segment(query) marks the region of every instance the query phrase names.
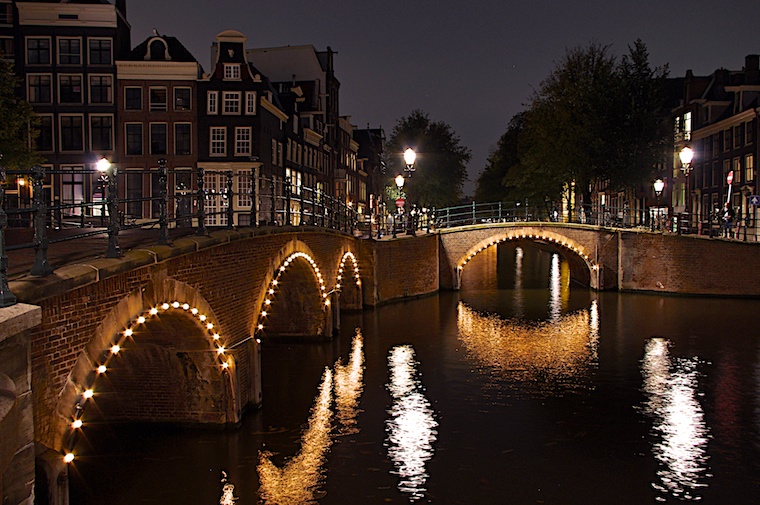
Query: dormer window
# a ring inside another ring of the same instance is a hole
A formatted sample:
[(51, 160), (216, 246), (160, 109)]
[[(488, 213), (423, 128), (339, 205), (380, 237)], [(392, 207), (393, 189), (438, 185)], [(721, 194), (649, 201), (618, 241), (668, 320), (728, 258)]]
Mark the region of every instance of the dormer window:
[(240, 80), (241, 76), (240, 64), (224, 64), (224, 79), (235, 80)]

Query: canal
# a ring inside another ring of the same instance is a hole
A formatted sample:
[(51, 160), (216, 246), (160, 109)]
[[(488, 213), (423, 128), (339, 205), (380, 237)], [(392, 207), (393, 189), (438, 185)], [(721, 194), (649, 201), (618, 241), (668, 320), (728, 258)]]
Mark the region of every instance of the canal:
[(70, 471), (72, 505), (317, 503), (321, 504), (426, 503), (450, 504), (635, 504), (695, 501), (711, 504), (751, 504), (760, 494), (760, 303), (756, 300), (599, 293), (571, 285), (567, 264), (560, 256), (528, 243), (488, 249), (466, 267), (460, 290), (342, 316), (340, 337), (327, 344), (263, 343), (264, 406), (260, 411), (248, 413), (238, 430), (210, 430), (101, 424), (88, 430), (89, 453), (78, 458)]

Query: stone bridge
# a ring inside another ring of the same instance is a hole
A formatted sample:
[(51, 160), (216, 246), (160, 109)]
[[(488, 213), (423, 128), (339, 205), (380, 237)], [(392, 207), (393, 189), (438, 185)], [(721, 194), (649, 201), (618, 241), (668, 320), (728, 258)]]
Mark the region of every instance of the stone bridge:
[[(462, 227), (395, 239), (367, 240), (328, 230), (308, 227), (282, 228), (270, 233), (260, 230), (215, 231), (208, 236), (183, 238), (170, 245), (130, 250), (122, 258), (99, 258), (68, 265), (43, 278), (24, 277), (10, 282), (11, 289), (33, 314), (26, 327), (1, 321), (0, 360), (0, 393), (5, 399), (0, 410), (0, 492), (22, 498), (29, 485), (29, 446), (47, 475), (51, 504), (65, 504), (67, 461), (76, 457), (87, 422), (100, 416), (110, 422), (131, 421), (237, 424), (246, 409), (261, 404), (259, 355), (261, 339), (330, 339), (338, 325), (340, 310), (359, 310), (400, 298), (426, 295), (441, 289), (458, 289), (461, 272), (476, 253), (505, 241), (534, 241), (556, 250), (568, 260), (573, 279), (592, 288), (711, 295), (760, 296), (760, 244), (560, 223), (503, 223)], [(28, 374), (18, 356), (28, 353)], [(0, 309), (0, 317), (20, 308)]]

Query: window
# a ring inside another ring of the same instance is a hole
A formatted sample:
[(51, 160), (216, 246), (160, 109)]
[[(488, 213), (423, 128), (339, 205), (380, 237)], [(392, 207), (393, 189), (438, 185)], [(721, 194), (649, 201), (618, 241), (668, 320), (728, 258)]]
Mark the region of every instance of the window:
[(724, 137), (723, 148), (724, 151), (729, 151), (732, 147), (732, 130), (730, 129), (726, 129), (723, 133)]
[(714, 157), (718, 156), (718, 155), (720, 151), (720, 135), (716, 133), (712, 135), (712, 153)]
[(60, 123), (60, 147), (61, 151), (84, 151), (83, 137), (83, 116), (67, 116), (63, 115), (59, 117)]
[(251, 153), (251, 135), (252, 129), (249, 127), (236, 127), (235, 130), (235, 156), (249, 156)]
[(82, 103), (82, 75), (59, 75), (59, 103)]
[(13, 24), (13, 15), (12, 4), (9, 0), (8, 2), (4, 2), (0, 3), (0, 24)]
[(240, 114), (240, 92), (224, 92), (223, 95), (224, 108), (223, 111), (224, 114)]
[(142, 218), (143, 179), (143, 174), (139, 172), (136, 173), (127, 171), (125, 179), (126, 185), (126, 195), (127, 199), (126, 206), (126, 213), (132, 217), (137, 218)]
[(256, 92), (245, 92), (245, 114), (252, 115), (256, 114)]
[(125, 110), (142, 110), (142, 88), (138, 87), (125, 87)]
[(90, 103), (99, 104), (108, 104), (112, 103), (112, 75), (105, 76), (91, 75), (89, 77)]
[(29, 38), (26, 40), (27, 50), (27, 64), (34, 65), (48, 65), (51, 63), (50, 52), (50, 38)]
[(81, 65), (81, 40), (78, 38), (58, 38), (58, 63), (62, 65)]
[(14, 39), (11, 37), (0, 37), (0, 57), (9, 60), (14, 60)]
[(167, 89), (163, 87), (151, 87), (149, 90), (149, 105), (150, 111), (167, 111)]
[(233, 79), (238, 80), (241, 78), (240, 65), (238, 64), (224, 64), (224, 79)]
[(211, 138), (210, 151), (210, 156), (222, 156), (226, 155), (226, 127), (211, 127), (210, 134)]
[(39, 116), (39, 125), (38, 123), (39, 134), (36, 140), (36, 150), (42, 152), (50, 152), (54, 151), (54, 143), (53, 116)]
[(82, 172), (83, 166), (68, 166), (63, 168), (71, 173), (65, 173), (61, 174), (61, 203), (65, 205), (73, 206), (63, 209), (63, 214), (69, 216), (74, 215), (81, 215), (82, 207), (78, 205), (84, 202), (84, 175)]
[(111, 39), (89, 39), (89, 64), (94, 65), (112, 65), (111, 50)]
[(745, 145), (749, 145), (753, 144), (755, 131), (754, 128), (755, 123), (752, 121), (748, 121), (745, 125)]
[(755, 179), (754, 154), (747, 154), (745, 157), (744, 168), (745, 166), (745, 184), (753, 184)]
[(684, 140), (691, 140), (692, 124), (692, 113), (687, 111), (684, 115), (683, 128), (684, 129), (683, 134)]
[(740, 157), (733, 158), (733, 184), (737, 185), (741, 183), (742, 173), (742, 165), (741, 163), (742, 161)]
[(28, 76), (28, 101), (33, 104), (52, 103), (51, 75), (48, 75), (33, 74)]
[(140, 123), (127, 123), (125, 126), (126, 148), (126, 155), (143, 155), (143, 125)]
[(207, 114), (218, 114), (218, 92), (214, 91), (209, 91), (207, 95)]
[(180, 155), (187, 155), (191, 154), (191, 124), (187, 123), (177, 123), (175, 126), (175, 154)]
[(167, 125), (164, 123), (151, 123), (150, 126), (151, 148), (151, 154), (167, 154)]
[(711, 185), (715, 187), (719, 185), (721, 178), (721, 167), (719, 162), (714, 162), (713, 164)]
[(191, 111), (191, 88), (174, 88), (174, 106), (175, 110), (182, 111)]
[(92, 151), (109, 151), (113, 150), (113, 136), (112, 134), (113, 120), (112, 116), (90, 116), (90, 131), (91, 139), (90, 143)]
[(733, 148), (737, 148), (741, 147), (742, 139), (743, 141), (743, 136), (742, 125), (739, 125), (734, 127), (733, 132)]

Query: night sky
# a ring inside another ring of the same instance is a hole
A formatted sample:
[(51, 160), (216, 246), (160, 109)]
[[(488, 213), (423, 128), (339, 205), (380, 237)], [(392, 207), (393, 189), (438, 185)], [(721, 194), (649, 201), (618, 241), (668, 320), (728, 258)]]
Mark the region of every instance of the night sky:
[(320, 1), (292, 0), (263, 2), (248, 0), (127, 0), (127, 16), (132, 28), (132, 47), (146, 39), (155, 27), (160, 34), (178, 37), (208, 72), (210, 65), (210, 45), (218, 33), (231, 28), (248, 36), (247, 47), (268, 47), (311, 44), (321, 51), (329, 46), (338, 53), (335, 59), (336, 75), (341, 83), (340, 112), (359, 128), (382, 126), (389, 137), (398, 119), (418, 108), (428, 113), (433, 120), (447, 122), (472, 153), (465, 193), (473, 194), (475, 181), (512, 116), (523, 109), (534, 88), (556, 67), (568, 48), (587, 46), (591, 41), (611, 46), (612, 53), (619, 56), (626, 52), (627, 45), (639, 38), (648, 46), (652, 65), (669, 65), (671, 77), (682, 77), (688, 68), (703, 76), (721, 67), (741, 70), (746, 55), (760, 53), (760, 11), (755, 0), (644, 0), (623, 2), (618, 0), (492, 0)]

